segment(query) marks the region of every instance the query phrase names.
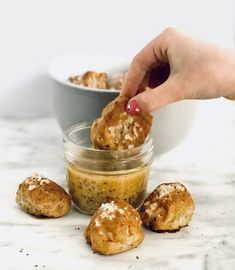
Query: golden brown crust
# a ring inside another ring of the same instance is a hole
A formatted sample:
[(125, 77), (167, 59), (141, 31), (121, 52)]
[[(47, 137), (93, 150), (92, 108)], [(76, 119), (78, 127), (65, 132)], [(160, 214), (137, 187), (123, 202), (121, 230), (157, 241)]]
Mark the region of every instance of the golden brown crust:
[(144, 237), (143, 231), (141, 225), (142, 222), (138, 213), (131, 205), (124, 201), (111, 201), (113, 202), (102, 204), (101, 206), (95, 213), (92, 218), (84, 234), (87, 241), (91, 246), (94, 251), (106, 255), (110, 255), (126, 251), (135, 247), (139, 245), (143, 241)]
[(84, 75), (69, 77), (68, 81), (69, 80), (72, 83), (87, 87), (101, 89), (108, 89), (108, 77), (107, 73), (100, 73), (93, 71), (88, 71), (83, 74)]
[(193, 214), (195, 207), (193, 200), (190, 194), (187, 190), (185, 186), (181, 184), (176, 182), (177, 183), (164, 183), (160, 185), (147, 197), (142, 206), (140, 210), (140, 214), (143, 224), (148, 228), (154, 231), (174, 231), (178, 230), (182, 227), (187, 226)]
[(131, 115), (125, 111), (125, 107), (129, 99), (129, 98), (123, 96), (119, 96), (114, 100), (107, 105), (103, 110), (101, 117), (94, 121), (91, 130), (91, 140), (95, 148), (110, 150), (130, 149), (138, 146), (144, 143), (145, 140), (150, 131), (152, 123), (152, 114), (145, 112), (141, 112), (137, 115)]
[(36, 174), (27, 178), (19, 185), (16, 195), (16, 201), (19, 206), (26, 212), (33, 215), (37, 216), (56, 217), (60, 217), (66, 215), (69, 211), (71, 207), (71, 201), (70, 197), (64, 189), (54, 182), (42, 176)]

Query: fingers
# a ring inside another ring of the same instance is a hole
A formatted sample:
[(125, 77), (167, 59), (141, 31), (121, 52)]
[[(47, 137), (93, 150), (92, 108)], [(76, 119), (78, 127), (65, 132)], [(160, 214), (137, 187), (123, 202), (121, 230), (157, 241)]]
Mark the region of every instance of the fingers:
[(138, 92), (139, 87), (145, 76), (147, 72), (151, 70), (152, 68), (168, 62), (167, 53), (167, 48), (163, 38), (161, 34), (140, 51), (134, 58), (130, 66), (120, 94), (125, 96), (132, 97)]
[[(179, 89), (177, 89), (177, 84), (173, 82), (175, 77), (171, 71), (172, 53), (172, 44), (176, 44), (180, 36), (176, 30), (172, 28), (168, 28), (153, 40), (135, 56), (130, 66), (120, 94), (131, 98), (127, 105), (126, 110), (131, 113), (135, 114), (141, 111), (146, 111), (150, 112), (156, 110), (162, 106), (182, 99)], [(148, 86), (155, 88), (142, 91), (146, 81), (146, 77), (148, 77)]]
[[(143, 62), (140, 62), (140, 60), (142, 57), (142, 56), (138, 54), (133, 60), (128, 70), (127, 76), (126, 77), (120, 94), (123, 95), (130, 97), (134, 96), (137, 92), (141, 84), (144, 79), (147, 72), (149, 68), (147, 64)], [(140, 54), (145, 53), (141, 51)]]
[[(136, 114), (137, 111), (144, 111), (151, 112), (156, 110), (162, 106), (167, 104), (181, 100), (182, 98), (178, 93), (177, 95), (178, 92), (176, 88), (171, 80), (169, 80), (164, 83), (156, 88), (152, 89), (149, 89), (137, 95), (131, 99), (130, 100), (127, 105), (127, 110), (129, 113)], [(133, 104), (135, 105), (133, 108)]]

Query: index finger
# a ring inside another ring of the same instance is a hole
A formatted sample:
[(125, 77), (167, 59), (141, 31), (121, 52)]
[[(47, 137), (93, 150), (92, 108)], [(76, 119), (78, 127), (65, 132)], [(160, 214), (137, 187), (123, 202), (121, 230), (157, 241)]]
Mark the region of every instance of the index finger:
[(133, 59), (131, 63), (127, 74), (120, 94), (125, 96), (132, 97), (136, 95), (141, 84), (147, 72), (153, 68), (159, 66), (159, 65), (168, 61), (167, 56), (167, 50), (166, 46), (162, 40), (161, 34), (159, 35), (143, 48)]

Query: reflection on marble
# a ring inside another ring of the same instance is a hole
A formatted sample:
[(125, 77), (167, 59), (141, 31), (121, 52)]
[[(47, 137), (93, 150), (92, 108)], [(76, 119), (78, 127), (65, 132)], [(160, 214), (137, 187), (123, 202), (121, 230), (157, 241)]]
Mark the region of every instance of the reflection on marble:
[[(210, 139), (210, 134), (200, 140), (200, 132), (195, 131), (184, 143), (165, 155), (160, 157), (153, 163), (150, 176), (149, 191), (162, 182), (178, 180), (185, 184), (190, 191), (195, 201), (196, 211), (189, 226), (176, 233), (155, 233), (145, 229), (145, 241), (137, 248), (122, 254), (106, 257), (93, 253), (84, 240), (83, 233), (91, 217), (80, 214), (74, 208), (66, 217), (55, 219), (42, 219), (33, 217), (22, 212), (15, 203), (15, 192), (20, 181), (34, 172), (39, 172), (55, 180), (65, 187), (65, 171), (63, 165), (62, 135), (54, 119), (15, 120), (11, 119), (0, 119), (1, 132), (0, 139), (0, 147), (1, 151), (0, 160), (1, 183), (0, 194), (0, 244), (1, 264), (0, 269), (4, 270), (53, 269), (133, 269), (137, 270), (142, 269), (198, 269), (212, 270), (219, 269), (235, 269), (235, 143), (235, 112), (232, 116), (228, 110), (227, 114), (232, 117), (220, 120), (220, 129), (224, 130)], [(216, 139), (222, 141), (222, 135), (226, 137), (221, 144), (215, 144)], [(195, 129), (201, 130), (201, 121)]]
[(223, 240), (222, 241), (215, 245), (205, 253), (205, 269), (219, 269), (234, 270), (235, 262), (235, 246), (231, 246), (227, 241)]

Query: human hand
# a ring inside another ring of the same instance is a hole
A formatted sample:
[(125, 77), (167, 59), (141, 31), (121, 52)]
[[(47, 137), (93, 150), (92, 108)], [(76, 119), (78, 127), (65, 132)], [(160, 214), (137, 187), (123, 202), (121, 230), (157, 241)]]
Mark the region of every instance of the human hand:
[[(153, 111), (164, 105), (185, 99), (207, 99), (220, 97), (224, 96), (230, 99), (235, 99), (235, 53), (231, 50), (226, 49), (192, 38), (181, 33), (173, 28), (168, 28), (154, 39), (135, 56), (130, 66), (123, 86), (120, 94), (131, 98), (127, 105), (127, 110), (131, 113), (138, 113), (139, 110), (148, 111)], [(141, 86), (147, 79), (150, 89), (143, 91)]]

